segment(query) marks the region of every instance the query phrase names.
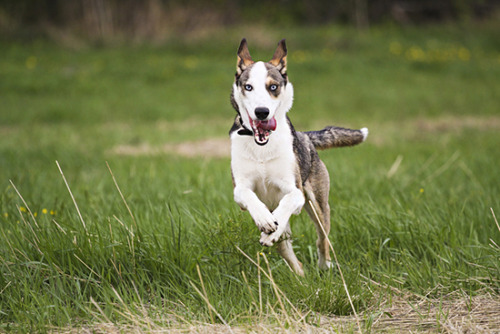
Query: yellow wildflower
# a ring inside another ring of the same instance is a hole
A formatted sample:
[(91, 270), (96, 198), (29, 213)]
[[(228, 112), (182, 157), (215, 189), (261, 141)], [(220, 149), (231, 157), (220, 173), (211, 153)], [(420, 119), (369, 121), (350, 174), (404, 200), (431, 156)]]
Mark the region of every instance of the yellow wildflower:
[(42, 208), (42, 213), (45, 214), (49, 213), (48, 212), (48, 211), (45, 207), (43, 210)]
[(418, 61), (424, 61), (426, 57), (426, 55), (424, 51), (419, 47), (414, 46), (407, 50), (406, 52), (406, 56), (409, 60)]
[(36, 67), (37, 63), (37, 58), (35, 56), (31, 56), (26, 59), (26, 68), (30, 70), (32, 70)]
[(458, 56), (460, 60), (465, 61), (469, 61), (471, 56), (469, 50), (463, 47), (461, 47), (458, 51)]

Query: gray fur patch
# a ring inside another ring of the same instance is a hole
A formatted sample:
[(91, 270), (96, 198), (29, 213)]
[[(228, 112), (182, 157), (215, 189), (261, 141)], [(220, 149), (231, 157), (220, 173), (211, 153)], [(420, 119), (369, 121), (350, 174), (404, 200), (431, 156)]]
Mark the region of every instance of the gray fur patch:
[(309, 177), (313, 164), (315, 160), (319, 160), (319, 157), (317, 153), (309, 139), (304, 133), (296, 131), (288, 117), (287, 118), (287, 122), (291, 130), (293, 138), (293, 149), (296, 157), (300, 172), (300, 180), (297, 180), (298, 185), (303, 186)]
[(273, 65), (269, 63), (265, 63), (265, 67), (268, 73), (268, 76), (273, 80), (277, 82), (282, 86), (286, 85), (288, 79), (286, 75), (283, 76), (277, 68)]
[(236, 85), (239, 87), (241, 87), (244, 83), (248, 81), (251, 69), (253, 68), (254, 64), (250, 64), (252, 65), (246, 66), (245, 70), (241, 72), (241, 74), (236, 73), (235, 76)]

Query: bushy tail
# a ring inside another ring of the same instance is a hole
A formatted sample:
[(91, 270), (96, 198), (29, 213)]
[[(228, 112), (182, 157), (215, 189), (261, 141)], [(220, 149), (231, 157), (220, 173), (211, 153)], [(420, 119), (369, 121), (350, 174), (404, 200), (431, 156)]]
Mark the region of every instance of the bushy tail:
[(359, 130), (355, 130), (332, 126), (329, 126), (322, 130), (314, 131), (304, 132), (311, 140), (316, 149), (326, 149), (336, 147), (351, 146), (356, 145), (364, 141), (368, 135), (368, 128), (363, 128)]

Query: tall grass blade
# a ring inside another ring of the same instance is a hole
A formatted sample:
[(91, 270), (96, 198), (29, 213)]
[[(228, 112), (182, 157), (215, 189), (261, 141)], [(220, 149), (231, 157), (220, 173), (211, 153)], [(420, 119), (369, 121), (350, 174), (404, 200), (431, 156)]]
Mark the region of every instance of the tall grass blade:
[(18, 196), (19, 196), (23, 203), (30, 215), (37, 228), (39, 228), (38, 224), (37, 223), (36, 219), (27, 203), (26, 202), (23, 197), (18, 190), (12, 181), (13, 180), (9, 180), (10, 183), (16, 192)]
[(492, 214), (497, 227), (500, 233), (500, 224), (498, 222), (494, 212), (493, 208), (490, 208)]
[[(260, 265), (260, 262), (256, 262), (247, 254), (243, 251), (237, 246), (235, 246), (237, 250), (241, 252), (249, 261), (257, 267), (259, 272), (261, 272), (269, 279), (272, 284), (274, 283), (274, 280), (271, 275), (264, 270)], [(295, 306), (286, 296), (284, 292), (275, 284), (273, 287), (281, 295), (299, 317), (303, 317), (301, 313)], [(257, 257), (259, 261), (259, 254)], [(261, 283), (259, 281), (259, 288)], [(261, 296), (259, 296), (261, 300)], [(261, 255), (265, 256), (264, 254)]]
[(56, 164), (62, 177), (64, 182), (71, 197), (78, 214), (80, 220), (87, 234), (88, 234), (88, 232), (87, 227), (83, 218), (81, 214), (80, 210), (76, 201), (70, 188), (68, 183), (60, 166), (57, 160), (56, 163)]
[[(202, 289), (205, 299), (206, 300), (208, 301), (209, 300), (205, 287), (201, 273), (199, 265), (197, 264), (196, 266), (197, 272), (199, 276)], [(209, 313), (212, 325), (213, 324), (215, 323), (214, 320), (211, 308), (209, 306)]]
[(35, 239), (33, 242), (32, 242), (25, 238), (25, 240), (27, 240), (42, 256), (43, 254), (38, 245), (38, 244), (40, 241), (33, 229), (30, 223), (25, 219), (19, 206), (16, 205), (17, 208), (21, 219), (24, 223), (27, 227), (28, 226), (33, 235)]
[(393, 177), (399, 168), (400, 165), (403, 160), (403, 156), (399, 154), (391, 167), (387, 173), (387, 178), (389, 178), (389, 179)]
[(118, 191), (122, 200), (128, 211), (128, 212), (132, 219), (137, 230), (137, 223), (135, 217), (132, 212), (121, 190), (113, 173), (107, 161), (106, 160), (106, 165), (111, 175), (116, 188)]
[(362, 331), (358, 315), (353, 304), (352, 299), (351, 297), (339, 263), (337, 258), (336, 253), (330, 241), (321, 221), (311, 200), (309, 200), (310, 207), (311, 207), (316, 218), (320, 223), (319, 225), (328, 242), (330, 249), (331, 249), (334, 256), (335, 261), (340, 274), (343, 285), (349, 301), (350, 305), (355, 317), (357, 324), (359, 333), (362, 333)]
[(233, 332), (231, 328), (228, 324), (218, 312), (215, 308), (210, 302), (196, 286), (191, 280), (190, 283), (191, 285), (195, 290), (205, 302), (210, 309), (213, 310), (216, 315), (221, 321), (228, 329), (230, 333), (234, 333)]

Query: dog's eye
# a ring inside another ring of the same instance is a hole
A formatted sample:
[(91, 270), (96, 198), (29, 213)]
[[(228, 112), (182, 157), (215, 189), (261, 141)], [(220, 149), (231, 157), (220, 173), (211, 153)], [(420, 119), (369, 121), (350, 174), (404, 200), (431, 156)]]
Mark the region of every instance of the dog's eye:
[(244, 87), (245, 90), (248, 91), (252, 91), (253, 88), (252, 85), (246, 84)]
[(278, 85), (273, 84), (269, 86), (269, 89), (274, 92), (275, 91), (276, 91), (278, 87), (276, 86)]

